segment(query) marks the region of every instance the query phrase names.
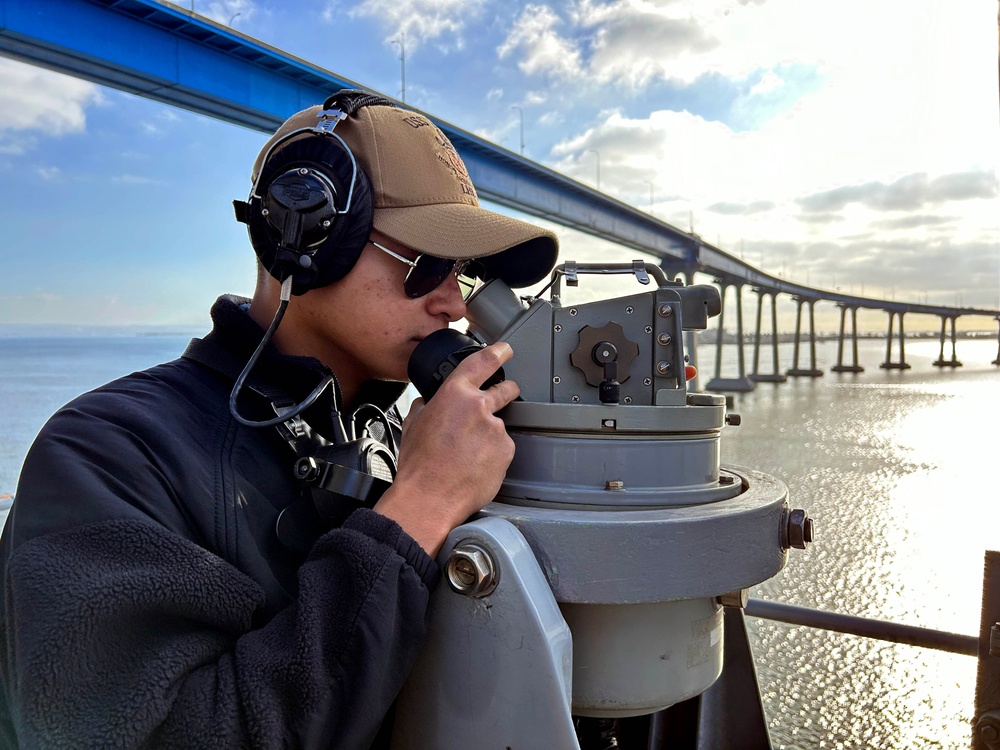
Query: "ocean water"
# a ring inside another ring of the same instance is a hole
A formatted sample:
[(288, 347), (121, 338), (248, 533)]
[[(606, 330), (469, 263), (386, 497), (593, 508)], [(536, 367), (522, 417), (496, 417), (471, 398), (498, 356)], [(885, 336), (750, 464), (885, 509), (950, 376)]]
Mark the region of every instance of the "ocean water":
[[(722, 463), (754, 468), (777, 476), (788, 485), (793, 507), (805, 507), (816, 521), (817, 539), (806, 551), (792, 550), (786, 570), (751, 591), (751, 596), (972, 635), (978, 632), (984, 550), (1000, 548), (1000, 532), (994, 522), (1000, 496), (992, 471), (1000, 442), (1000, 368), (989, 364), (998, 351), (996, 339), (958, 341), (958, 355), (965, 367), (952, 370), (931, 367), (939, 349), (936, 341), (910, 341), (906, 347), (909, 372), (879, 370), (885, 344), (875, 340), (860, 342), (863, 373), (794, 379), (783, 385), (760, 384), (753, 393), (735, 396), (734, 410), (742, 414), (742, 425), (723, 431)], [(969, 747), (977, 665), (974, 658), (747, 618), (772, 739), (775, 748), (940, 748), (948, 750)], [(180, 355), (191, 335), (0, 338), (0, 401), (6, 409), (0, 433), (0, 497), (15, 492), (17, 473), (31, 440), (51, 412), (83, 391), (124, 374)], [(836, 344), (824, 343), (818, 346), (819, 366), (826, 371), (835, 362)], [(702, 344), (699, 351), (701, 373), (713, 373), (713, 347)], [(734, 346), (723, 349), (723, 375), (731, 374), (736, 362)], [(791, 345), (781, 345), (781, 367), (790, 367)]]

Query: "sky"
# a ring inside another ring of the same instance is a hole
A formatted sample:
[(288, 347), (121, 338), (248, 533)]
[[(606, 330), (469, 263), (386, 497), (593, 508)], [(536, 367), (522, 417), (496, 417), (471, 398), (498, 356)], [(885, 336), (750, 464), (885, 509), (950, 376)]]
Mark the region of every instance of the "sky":
[[(619, 199), (709, 241), (771, 274), (813, 286), (872, 297), (994, 309), (1000, 308), (1000, 133), (996, 0), (697, 0), (571, 0), (545, 3), (484, 0), (186, 0), (178, 4), (377, 91), (402, 98), (400, 41), (405, 43), (405, 102), (517, 153), (523, 116), (524, 155), (590, 186)], [(7, 283), (0, 299), (0, 324), (203, 326), (218, 293), (251, 294), (255, 268), (244, 228), (232, 219), (231, 199), (247, 195), (250, 167), (266, 135), (0, 57), (0, 272)], [(628, 260), (637, 254), (557, 226), (564, 260)], [(820, 328), (834, 328), (836, 310), (817, 311)], [(997, 324), (981, 317), (961, 326), (993, 330)]]

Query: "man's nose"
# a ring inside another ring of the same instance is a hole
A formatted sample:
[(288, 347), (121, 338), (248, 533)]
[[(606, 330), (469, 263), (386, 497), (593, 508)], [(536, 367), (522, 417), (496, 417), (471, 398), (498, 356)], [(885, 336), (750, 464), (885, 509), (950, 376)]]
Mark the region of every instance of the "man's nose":
[(429, 312), (434, 315), (446, 314), (449, 321), (455, 321), (465, 317), (466, 307), (464, 298), (456, 276), (450, 273), (447, 278), (434, 290), (427, 295), (427, 307)]

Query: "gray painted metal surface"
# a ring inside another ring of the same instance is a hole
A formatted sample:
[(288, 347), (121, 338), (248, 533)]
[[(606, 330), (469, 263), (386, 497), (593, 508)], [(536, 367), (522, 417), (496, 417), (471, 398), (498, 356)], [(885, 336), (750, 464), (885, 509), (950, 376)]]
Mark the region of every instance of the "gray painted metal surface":
[(786, 553), (781, 546), (782, 526), (787, 505), (787, 488), (778, 480), (763, 473), (743, 468), (726, 467), (741, 480), (742, 493), (724, 502), (650, 510), (557, 510), (508, 504), (502, 494), (482, 512), (484, 516), (505, 518), (523, 533), (558, 601), (597, 604), (636, 603), (710, 597), (757, 584), (775, 575), (786, 563)]
[(500, 518), (487, 518), (459, 526), (449, 536), (437, 559), (443, 570), (454, 546), (469, 539), (490, 551), (500, 574), (497, 586), (491, 595), (480, 598), (459, 595), (443, 582), (433, 591), (428, 635), (423, 651), (396, 703), (393, 750), (466, 750), (479, 747), (579, 749), (570, 713), (572, 674), (572, 636), (532, 553), (516, 529)]

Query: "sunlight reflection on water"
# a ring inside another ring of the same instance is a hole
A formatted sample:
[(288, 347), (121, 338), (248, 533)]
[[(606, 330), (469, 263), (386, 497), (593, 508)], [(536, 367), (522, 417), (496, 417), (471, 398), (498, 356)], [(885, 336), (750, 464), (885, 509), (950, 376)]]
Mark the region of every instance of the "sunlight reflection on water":
[[(978, 634), (984, 550), (1000, 546), (986, 519), (996, 510), (997, 492), (990, 470), (996, 458), (1000, 420), (1000, 370), (993, 365), (996, 341), (959, 341), (960, 370), (940, 371), (930, 365), (938, 350), (924, 341), (906, 348), (913, 369), (904, 373), (879, 370), (884, 344), (876, 341), (861, 342), (863, 374), (792, 380), (783, 385), (760, 384), (754, 393), (737, 396), (734, 410), (742, 414), (742, 426), (724, 432), (722, 461), (772, 473), (788, 484), (792, 507), (805, 507), (816, 521), (816, 542), (804, 551), (793, 550), (786, 570), (751, 591), (751, 596), (965, 634)], [(977, 662), (974, 658), (747, 618), (775, 748), (966, 748), (970, 744)], [(836, 344), (819, 344), (819, 366), (827, 370), (836, 356)], [(701, 372), (712, 372), (712, 350), (701, 346)], [(735, 361), (734, 353), (724, 350), (724, 362)], [(781, 362), (791, 361), (783, 347)]]

